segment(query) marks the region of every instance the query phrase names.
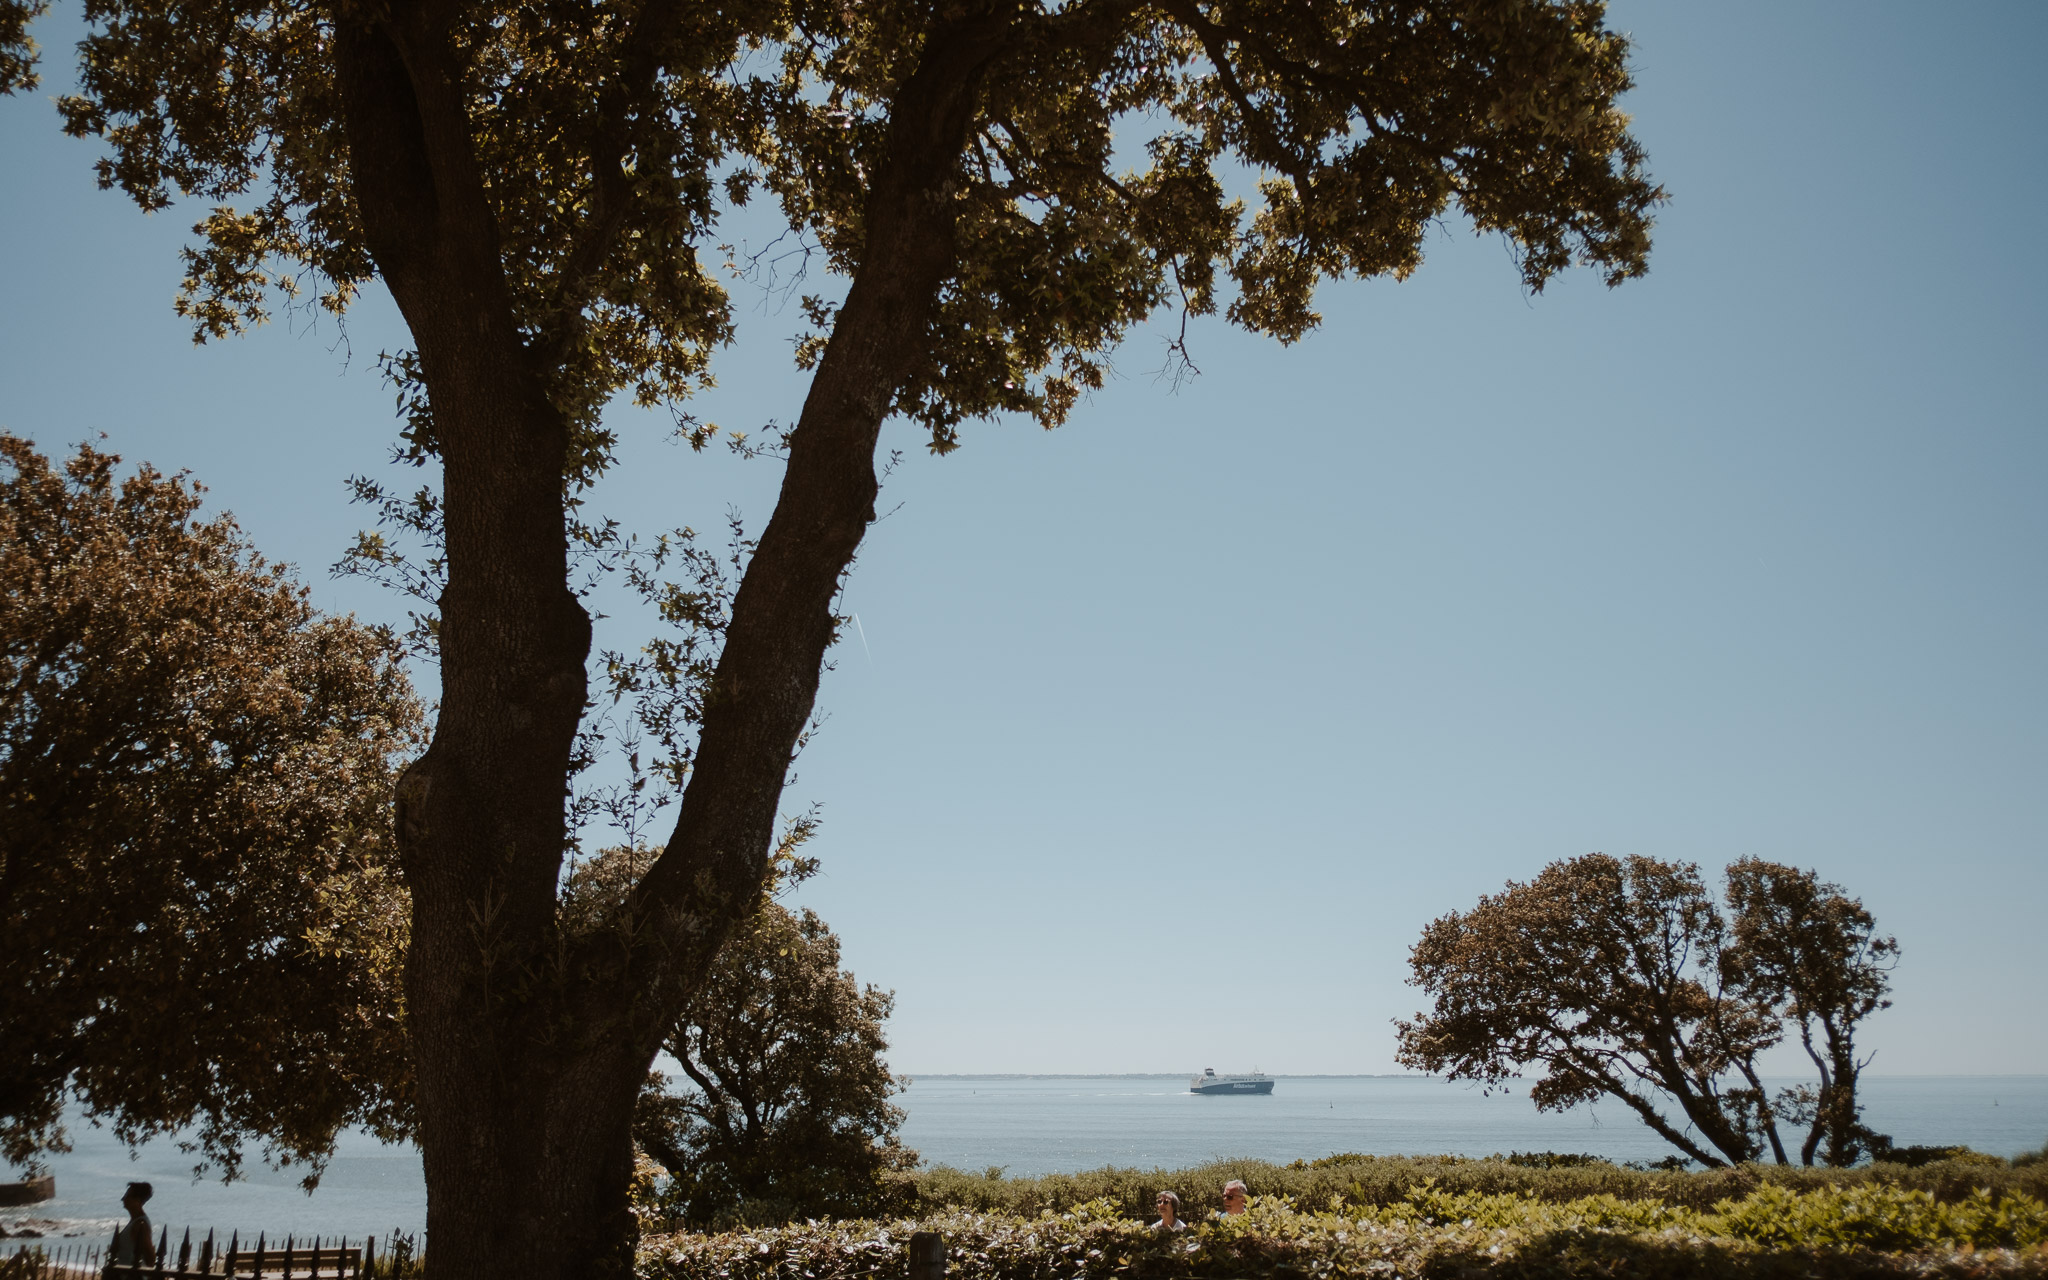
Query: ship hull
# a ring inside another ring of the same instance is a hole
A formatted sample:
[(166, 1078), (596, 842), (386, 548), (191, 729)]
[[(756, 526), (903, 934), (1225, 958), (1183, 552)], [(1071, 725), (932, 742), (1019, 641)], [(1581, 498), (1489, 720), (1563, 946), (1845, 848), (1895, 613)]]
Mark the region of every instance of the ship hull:
[(1246, 1081), (1235, 1081), (1219, 1080), (1191, 1086), (1190, 1093), (1214, 1096), (1233, 1095), (1267, 1095), (1273, 1093), (1274, 1081), (1269, 1079)]

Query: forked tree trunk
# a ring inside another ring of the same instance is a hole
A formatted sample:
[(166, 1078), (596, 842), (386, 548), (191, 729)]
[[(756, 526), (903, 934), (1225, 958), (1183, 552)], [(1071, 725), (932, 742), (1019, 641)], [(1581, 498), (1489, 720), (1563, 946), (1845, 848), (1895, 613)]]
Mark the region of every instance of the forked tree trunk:
[(1864, 1153), (1868, 1134), (1861, 1123), (1856, 1096), (1862, 1064), (1855, 1057), (1852, 1026), (1837, 1026), (1832, 1018), (1825, 1021), (1828, 1061), (1823, 1068), (1824, 1087), (1821, 1094), (1819, 1122), (1825, 1127), (1825, 1160), (1832, 1167), (1851, 1167)]
[(371, 250), (416, 342), (443, 468), (448, 582), (441, 603), (441, 710), (431, 747), (400, 780), (396, 821), (414, 912), (406, 992), (428, 1200), (426, 1256), (434, 1280), (515, 1276), (546, 1280), (616, 1274), (630, 1262), (631, 1115), (655, 1052), (729, 930), (755, 903), (766, 871), (781, 788), (834, 632), (831, 601), (874, 512), (878, 430), (922, 343), (935, 297), (954, 265), (952, 179), (971, 119), (980, 70), (1000, 46), (1003, 22), (984, 13), (936, 30), (895, 102), (889, 159), (876, 172), (867, 207), (868, 247), (795, 429), (780, 499), (739, 589), (675, 835), (630, 900), (631, 943), (561, 937), (556, 892), (565, 848), (564, 791), (584, 694), (590, 623), (568, 588), (563, 488), (568, 426), (546, 397), (547, 372), (520, 333), (498, 255), (498, 232), (473, 152), (459, 66), (445, 38), (394, 5), (394, 16), (341, 22), (335, 52), (357, 197)]

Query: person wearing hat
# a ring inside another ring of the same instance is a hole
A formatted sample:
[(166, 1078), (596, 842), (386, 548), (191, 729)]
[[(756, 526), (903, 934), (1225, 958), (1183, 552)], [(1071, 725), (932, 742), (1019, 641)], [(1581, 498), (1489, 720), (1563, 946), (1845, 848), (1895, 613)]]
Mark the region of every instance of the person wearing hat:
[(153, 1186), (147, 1182), (130, 1182), (121, 1203), (128, 1212), (129, 1220), (115, 1235), (113, 1263), (132, 1267), (152, 1265), (156, 1262), (152, 1225), (142, 1206), (153, 1196)]

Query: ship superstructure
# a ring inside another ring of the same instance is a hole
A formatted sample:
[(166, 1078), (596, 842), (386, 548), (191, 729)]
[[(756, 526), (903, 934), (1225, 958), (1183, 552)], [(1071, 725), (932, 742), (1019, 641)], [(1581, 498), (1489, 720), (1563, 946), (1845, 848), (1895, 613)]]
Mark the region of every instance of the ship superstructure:
[(1213, 1068), (1205, 1068), (1203, 1074), (1191, 1080), (1190, 1093), (1206, 1095), (1264, 1095), (1272, 1093), (1275, 1081), (1256, 1070), (1248, 1074), (1232, 1074), (1218, 1075)]

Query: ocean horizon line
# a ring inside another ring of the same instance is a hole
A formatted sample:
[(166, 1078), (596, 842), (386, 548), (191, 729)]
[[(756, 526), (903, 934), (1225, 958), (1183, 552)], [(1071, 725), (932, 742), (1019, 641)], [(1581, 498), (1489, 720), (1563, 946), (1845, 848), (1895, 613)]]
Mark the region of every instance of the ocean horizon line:
[[(923, 1072), (904, 1070), (895, 1073), (918, 1079), (1184, 1079), (1200, 1075), (1200, 1071), (1104, 1072), (1066, 1071), (1036, 1072)], [(1441, 1077), (1412, 1073), (1286, 1073), (1258, 1072), (1272, 1079), (1404, 1079), (1427, 1080)], [(1252, 1074), (1226, 1072), (1224, 1074)]]
[[(961, 1080), (1048, 1079), (1183, 1079), (1200, 1075), (1198, 1071), (1097, 1072), (1079, 1071), (963, 1072), (926, 1072), (902, 1068), (893, 1073), (917, 1080), (957, 1079)], [(1864, 1070), (1858, 1079), (1914, 1080), (1918, 1079), (2029, 1080), (2048, 1079), (2048, 1071), (2022, 1072), (1913, 1072), (1883, 1073)], [(1478, 1081), (1453, 1081), (1446, 1077), (1416, 1073), (1260, 1072), (1271, 1079), (1393, 1079), (1473, 1084)], [(1796, 1074), (1774, 1074), (1761, 1077), (1768, 1080), (1805, 1078)]]

